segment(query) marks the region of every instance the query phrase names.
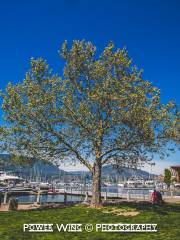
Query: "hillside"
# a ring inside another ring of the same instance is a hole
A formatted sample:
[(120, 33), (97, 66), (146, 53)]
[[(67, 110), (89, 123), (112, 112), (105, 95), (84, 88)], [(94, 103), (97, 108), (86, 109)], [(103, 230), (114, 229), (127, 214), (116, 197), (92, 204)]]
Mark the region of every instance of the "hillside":
[[(27, 177), (39, 175), (47, 177), (58, 176), (85, 176), (89, 178), (91, 178), (91, 173), (88, 171), (70, 171), (68, 172), (58, 168), (58, 167), (52, 164), (44, 163), (43, 161), (39, 161), (34, 164), (34, 165), (30, 166), (26, 166), (14, 165), (12, 161), (11, 160), (10, 155), (6, 154), (0, 154), (0, 170), (7, 171), (14, 171), (18, 173), (21, 173), (22, 176), (26, 176)], [(118, 170), (111, 165), (107, 165), (102, 168), (102, 178), (115, 178), (117, 177), (121, 179), (127, 179), (131, 177), (145, 178), (149, 178), (149, 173), (140, 169), (135, 169), (124, 167), (122, 167)]]

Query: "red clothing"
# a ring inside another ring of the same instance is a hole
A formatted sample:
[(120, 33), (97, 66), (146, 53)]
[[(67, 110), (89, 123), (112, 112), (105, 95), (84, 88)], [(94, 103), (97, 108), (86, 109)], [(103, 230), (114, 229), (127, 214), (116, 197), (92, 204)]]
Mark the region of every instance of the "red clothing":
[(151, 196), (152, 202), (157, 202), (158, 200), (158, 195), (156, 191), (154, 191)]

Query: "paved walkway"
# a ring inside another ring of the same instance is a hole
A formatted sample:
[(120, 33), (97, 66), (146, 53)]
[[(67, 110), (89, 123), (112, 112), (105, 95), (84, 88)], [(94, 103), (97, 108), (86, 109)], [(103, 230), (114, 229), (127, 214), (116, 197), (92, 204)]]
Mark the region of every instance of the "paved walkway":
[[(39, 208), (39, 205), (35, 204), (19, 204), (18, 206), (18, 210), (30, 210)], [(9, 205), (7, 204), (4, 205), (3, 203), (0, 207), (0, 211), (9, 211), (8, 208)]]

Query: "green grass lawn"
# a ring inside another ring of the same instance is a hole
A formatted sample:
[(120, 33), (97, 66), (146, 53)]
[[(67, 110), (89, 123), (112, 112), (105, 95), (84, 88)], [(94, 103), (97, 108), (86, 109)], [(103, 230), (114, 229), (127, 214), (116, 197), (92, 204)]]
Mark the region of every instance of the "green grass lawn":
[[(0, 212), (0, 240), (26, 240), (24, 239), (33, 240), (39, 239), (46, 240), (51, 239), (55, 240), (64, 239), (70, 240), (83, 239), (87, 239), (91, 240), (95, 239), (100, 240), (109, 239), (136, 240), (140, 239), (147, 240), (153, 240), (157, 239), (162, 240), (180, 240), (180, 204), (170, 204), (158, 207), (153, 207), (150, 205), (126, 203), (123, 203), (118, 206), (110, 206), (100, 209), (92, 209), (81, 205), (77, 206), (68, 207), (60, 209), (39, 210), (29, 211), (5, 212)], [(158, 232), (154, 233), (106, 233), (93, 231), (89, 233), (83, 231), (82, 233), (78, 233), (59, 232), (55, 229), (53, 233), (31, 233), (23, 232), (23, 223), (51, 223), (55, 224), (68, 223), (80, 223), (85, 224), (90, 223), (94, 225), (97, 223), (154, 223), (158, 224)], [(140, 213), (136, 216), (125, 216), (112, 213), (112, 209), (116, 208), (122, 211), (134, 212), (135, 211)]]

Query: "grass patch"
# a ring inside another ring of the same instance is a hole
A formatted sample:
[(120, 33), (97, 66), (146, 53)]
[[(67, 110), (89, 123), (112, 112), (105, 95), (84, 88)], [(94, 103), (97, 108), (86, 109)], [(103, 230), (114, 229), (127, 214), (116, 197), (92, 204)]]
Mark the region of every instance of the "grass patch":
[[(93, 240), (108, 240), (112, 239), (116, 240), (120, 239), (125, 240), (172, 240), (180, 240), (180, 204), (169, 204), (158, 207), (159, 206), (153, 207), (148, 204), (123, 203), (118, 206), (109, 206), (99, 209), (92, 209), (82, 205), (58, 209), (52, 209), (46, 210), (7, 212), (0, 212), (0, 239), (5, 240), (59, 240), (63, 239), (72, 240), (82, 239)], [(23, 232), (23, 223), (53, 223), (54, 225), (59, 224), (78, 223), (87, 224), (89, 223), (94, 225), (97, 223), (154, 223), (158, 224), (158, 233), (106, 233), (93, 231), (89, 233), (84, 231), (81, 233), (58, 232), (56, 228), (53, 233), (31, 233)], [(127, 211), (129, 213), (137, 212), (137, 215), (126, 215)]]

